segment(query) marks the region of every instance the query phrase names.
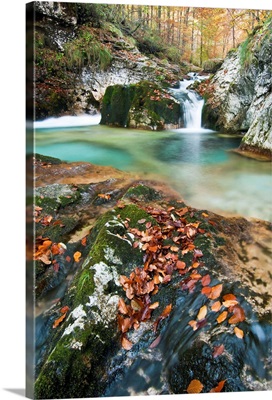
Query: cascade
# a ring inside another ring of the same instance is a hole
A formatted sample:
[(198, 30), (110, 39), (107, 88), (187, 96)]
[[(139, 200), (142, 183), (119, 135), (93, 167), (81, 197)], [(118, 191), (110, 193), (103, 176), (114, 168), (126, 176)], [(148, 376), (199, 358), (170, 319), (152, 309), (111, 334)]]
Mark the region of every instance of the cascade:
[(200, 80), (206, 79), (206, 77), (200, 77), (194, 73), (188, 73), (191, 79), (187, 80), (180, 81), (180, 85), (178, 89), (171, 89), (173, 96), (179, 101), (183, 111), (184, 119), (184, 128), (195, 131), (198, 130), (202, 130), (201, 125), (202, 114), (202, 110), (204, 103), (204, 99), (199, 95), (195, 92), (187, 89), (195, 80), (201, 81)]

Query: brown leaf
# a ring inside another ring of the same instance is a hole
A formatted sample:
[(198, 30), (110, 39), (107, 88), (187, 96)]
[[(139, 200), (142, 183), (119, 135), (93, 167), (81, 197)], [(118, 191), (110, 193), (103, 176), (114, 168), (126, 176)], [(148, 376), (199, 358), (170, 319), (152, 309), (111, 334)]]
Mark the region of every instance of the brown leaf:
[(221, 392), (223, 388), (226, 381), (227, 380), (222, 380), (224, 381), (220, 381), (216, 387), (210, 390), (210, 393), (219, 392)]
[(166, 306), (161, 315), (161, 317), (165, 318), (168, 317), (172, 309), (172, 304), (170, 304)]
[(60, 323), (65, 319), (66, 315), (66, 313), (63, 314), (63, 315), (56, 320), (54, 322), (53, 326), (54, 330), (57, 326), (59, 326)]
[(197, 317), (198, 320), (200, 320), (204, 319), (207, 313), (207, 306), (205, 305), (203, 306), (199, 309), (199, 311)]
[(218, 346), (216, 346), (214, 347), (213, 358), (215, 358), (221, 355), (224, 351), (224, 345), (222, 344)]
[(132, 347), (133, 345), (124, 335), (121, 342), (123, 348), (126, 350), (130, 350)]
[(212, 303), (211, 310), (215, 312), (219, 311), (221, 307), (221, 303), (220, 301), (216, 301), (213, 305)]
[(185, 269), (186, 267), (186, 266), (185, 262), (178, 260), (176, 263), (176, 268), (179, 269)]
[(83, 239), (82, 237), (81, 244), (84, 246), (86, 246), (87, 237), (86, 235)]
[(237, 327), (235, 327), (234, 330), (235, 335), (239, 338), (242, 339), (244, 337), (244, 333), (243, 330), (242, 330)]
[(217, 318), (217, 322), (220, 323), (224, 321), (227, 317), (228, 313), (228, 311), (223, 311)]
[(223, 286), (222, 284), (217, 284), (219, 285), (214, 286), (211, 288), (211, 292), (208, 297), (211, 299), (216, 299), (220, 296)]
[(233, 312), (233, 316), (228, 320), (229, 324), (237, 324), (235, 323), (241, 322), (245, 320), (245, 315), (244, 311), (239, 305), (235, 305), (231, 311)]
[(203, 385), (199, 380), (195, 379), (193, 380), (192, 380), (187, 388), (187, 393), (191, 394), (196, 393), (200, 393), (202, 390), (204, 386)]
[(125, 315), (129, 313), (128, 312), (127, 305), (126, 305), (124, 300), (121, 298), (119, 298), (118, 308), (119, 312)]
[(210, 276), (211, 275), (207, 274), (201, 279), (202, 286), (208, 286), (210, 284), (211, 280)]
[(79, 262), (81, 256), (81, 252), (77, 251), (76, 251), (73, 256), (73, 257), (75, 261), (75, 262)]

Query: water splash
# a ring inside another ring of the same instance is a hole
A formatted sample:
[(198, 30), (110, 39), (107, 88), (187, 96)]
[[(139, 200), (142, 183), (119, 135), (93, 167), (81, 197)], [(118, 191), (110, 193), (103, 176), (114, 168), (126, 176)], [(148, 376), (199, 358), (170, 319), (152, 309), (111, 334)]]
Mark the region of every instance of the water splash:
[(84, 115), (76, 116), (67, 116), (47, 118), (47, 119), (39, 121), (34, 121), (34, 129), (59, 128), (68, 127), (90, 126), (93, 125), (97, 125), (99, 124), (101, 119), (101, 115), (100, 114), (92, 115), (82, 114)]

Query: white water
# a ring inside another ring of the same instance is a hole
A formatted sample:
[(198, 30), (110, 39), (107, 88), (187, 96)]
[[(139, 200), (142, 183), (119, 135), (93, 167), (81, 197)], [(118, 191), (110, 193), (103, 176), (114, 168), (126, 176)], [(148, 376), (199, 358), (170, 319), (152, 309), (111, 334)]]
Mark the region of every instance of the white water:
[(47, 118), (47, 119), (39, 121), (34, 121), (34, 129), (54, 128), (73, 127), (86, 126), (97, 125), (99, 124), (101, 119), (101, 115), (99, 114), (94, 115), (82, 114), (84, 115), (74, 116), (67, 116)]
[(192, 78), (190, 80), (186, 80), (180, 81), (180, 85), (178, 89), (172, 89), (173, 96), (179, 100), (182, 108), (183, 108), (184, 120), (184, 128), (179, 130), (185, 132), (191, 133), (189, 132), (211, 131), (202, 128), (202, 111), (204, 103), (204, 99), (202, 98), (195, 92), (187, 89), (195, 80), (202, 80), (207, 78), (205, 77), (199, 77), (198, 75), (191, 73), (187, 74)]

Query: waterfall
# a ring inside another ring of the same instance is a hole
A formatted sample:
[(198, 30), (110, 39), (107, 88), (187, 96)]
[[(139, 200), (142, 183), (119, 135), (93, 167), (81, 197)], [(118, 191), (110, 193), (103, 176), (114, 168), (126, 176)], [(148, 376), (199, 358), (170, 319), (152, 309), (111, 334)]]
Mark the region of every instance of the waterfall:
[(200, 77), (194, 73), (188, 73), (191, 79), (187, 80), (180, 81), (179, 89), (171, 89), (172, 94), (176, 99), (180, 101), (180, 104), (182, 108), (184, 117), (184, 128), (195, 131), (202, 130), (201, 126), (202, 114), (202, 110), (204, 103), (204, 99), (200, 95), (193, 91), (186, 89), (196, 80), (201, 80), (207, 78)]

